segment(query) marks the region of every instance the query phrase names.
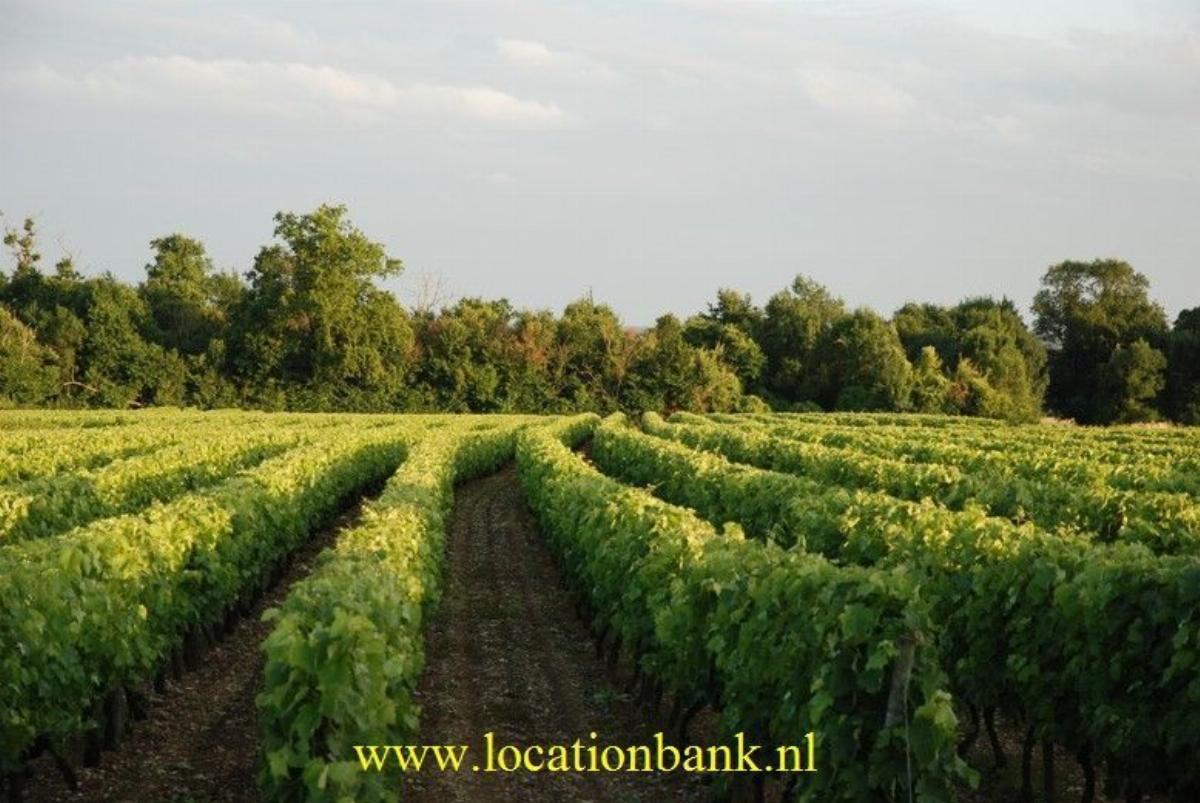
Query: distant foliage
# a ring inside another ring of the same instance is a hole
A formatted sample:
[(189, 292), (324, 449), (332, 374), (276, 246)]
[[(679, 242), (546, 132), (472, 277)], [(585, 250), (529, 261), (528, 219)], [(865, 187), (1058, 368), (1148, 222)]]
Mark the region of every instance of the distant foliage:
[(1182, 311), (1177, 318), (1169, 340), (1169, 345), (1166, 410), (1171, 417), (1182, 423), (1196, 425), (1200, 424), (1200, 307)]
[(245, 274), (218, 271), (201, 242), (178, 232), (153, 239), (144, 281), (133, 287), (108, 274), (85, 278), (68, 256), (43, 273), (35, 221), (5, 231), (3, 241), (13, 256), (11, 272), (0, 274), (0, 406), (131, 407), (157, 405), (308, 410), (499, 412), (850, 410), (959, 414), (1032, 422), (1048, 412), (1090, 424), (1162, 419), (1200, 424), (1200, 308), (1184, 311), (1170, 330), (1161, 307), (1149, 299), (1147, 279), (1122, 261), (1065, 262), (1048, 269), (1035, 302), (1032, 330), (1010, 299), (972, 298), (953, 306), (909, 302), (889, 320), (868, 309), (853, 310), (812, 278), (799, 276), (759, 308), (748, 294), (722, 288), (704, 312), (682, 320), (667, 314), (645, 331), (627, 327), (610, 307), (584, 297), (561, 311), (515, 309), (507, 299), (467, 297), (437, 309), (429, 302), (407, 308), (376, 283), (402, 273), (403, 264), (351, 223), (344, 206), (324, 205), (306, 214), (278, 213), (272, 243), (262, 247)]
[(37, 404), (53, 394), (57, 371), (52, 350), (38, 343), (34, 332), (5, 309), (0, 308), (0, 407), (24, 404)]
[(1042, 279), (1042, 288), (1034, 299), (1035, 331), (1049, 344), (1051, 369), (1048, 402), (1054, 410), (1088, 424), (1155, 419), (1167, 364), (1163, 352), (1169, 333), (1163, 308), (1149, 298), (1149, 280), (1126, 263), (1114, 260), (1098, 260), (1088, 263), (1067, 261), (1050, 268)]

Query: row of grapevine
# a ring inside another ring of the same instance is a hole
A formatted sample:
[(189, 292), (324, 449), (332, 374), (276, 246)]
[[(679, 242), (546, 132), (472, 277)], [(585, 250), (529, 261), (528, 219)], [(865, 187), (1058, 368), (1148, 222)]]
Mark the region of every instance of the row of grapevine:
[(639, 669), (683, 705), (710, 704), (719, 714), (722, 734), (745, 733), (750, 741), (766, 745), (800, 744), (808, 730), (820, 733), (822, 766), (795, 786), (801, 800), (850, 801), (881, 799), (947, 800), (954, 782), (969, 773), (954, 751), (956, 720), (937, 657), (928, 640), (933, 624), (908, 570), (840, 567), (819, 556), (744, 539), (736, 528), (722, 533), (684, 508), (676, 507), (598, 473), (567, 447), (587, 436), (591, 423), (574, 421), (555, 428), (528, 430), (518, 439), (517, 460), (526, 495), (570, 582), (587, 597), (598, 627), (615, 635), (638, 660)]
[(945, 435), (952, 437), (965, 433), (1002, 433), (1005, 439), (1012, 437), (1048, 441), (1073, 441), (1081, 439), (1103, 443), (1134, 442), (1139, 444), (1152, 443), (1165, 444), (1200, 441), (1200, 432), (1193, 428), (1149, 428), (1139, 425), (1101, 427), (1080, 427), (1072, 425), (1049, 425), (1032, 427), (993, 419), (973, 417), (900, 413), (785, 413), (774, 412), (749, 414), (744, 417), (768, 420), (877, 429), (888, 428), (916, 430), (925, 429), (943, 430)]
[[(1030, 724), (1030, 738), (1052, 741), (1076, 751), (1086, 766), (1104, 760), (1110, 782), (1128, 789), (1170, 789), (1185, 798), (1200, 788), (1200, 774), (1187, 758), (1200, 750), (1200, 663), (1197, 659), (1197, 627), (1200, 622), (1200, 562), (1194, 557), (1157, 557), (1141, 546), (1097, 544), (1077, 535), (1047, 533), (984, 516), (978, 508), (956, 513), (926, 501), (920, 504), (727, 462), (715, 454), (694, 452), (682, 445), (612, 427), (602, 430), (592, 449), (599, 463), (631, 482), (652, 482), (663, 497), (695, 507), (714, 520), (748, 521), (770, 537), (804, 536), (800, 543), (847, 561), (907, 566), (922, 573), (922, 595), (932, 603), (943, 660), (957, 694), (985, 710), (998, 707)], [(648, 415), (650, 428), (661, 428), (661, 419)]]
[(88, 726), (90, 708), (110, 694), (145, 683), (180, 648), (184, 634), (220, 621), (232, 607), (244, 602), (264, 583), (274, 565), (317, 525), (335, 513), (343, 497), (390, 474), (405, 454), (412, 438), (404, 426), (353, 429), (333, 427), (324, 435), (314, 430), (312, 444), (278, 455), (215, 486), (135, 514), (101, 519), (56, 538), (16, 542), (0, 550), (0, 702), (0, 774), (17, 771), (37, 744), (60, 745)]
[(299, 441), (293, 430), (272, 429), (246, 434), (240, 428), (201, 433), (181, 444), (113, 462), (98, 470), (60, 473), (38, 480), (0, 489), (0, 542), (53, 535), (93, 520), (140, 510), (155, 501), (165, 501), (216, 482), (293, 446)]
[(457, 482), (490, 472), (512, 457), (516, 427), (485, 422), (473, 428), (452, 428), (425, 436), (414, 447), (379, 497), (365, 509), (361, 525), (340, 535), (335, 549), (324, 553), (314, 573), (294, 587), (280, 608), (270, 613), (275, 627), (264, 645), (267, 656), (265, 691), (259, 696), (265, 761), (260, 778), (266, 796), (273, 800), (397, 800), (396, 780), (380, 773), (361, 773), (352, 746), (356, 744), (402, 744), (416, 736), (418, 709), (413, 696), (423, 665), (422, 629), (428, 609), (438, 598), (445, 523)]
[[(1110, 768), (1109, 779), (1144, 789), (1163, 785), (1180, 792), (1199, 789), (1200, 775), (1185, 757), (1200, 750), (1200, 735), (1190, 723), (1200, 720), (1200, 663), (1196, 656), (1200, 593), (1200, 561), (1193, 558), (1159, 558), (1138, 547), (1094, 545), (1083, 538), (1049, 534), (971, 511), (956, 512), (928, 503), (915, 503), (731, 463), (718, 456), (643, 434), (613, 421), (601, 426), (593, 440), (592, 457), (602, 469), (627, 482), (652, 485), (662, 498), (694, 508), (711, 521), (735, 521), (758, 533), (821, 552), (845, 563), (908, 567), (919, 574), (923, 598), (931, 603), (939, 650), (956, 694), (981, 709), (1002, 708), (1012, 716), (1023, 715), (1041, 739), (1052, 740)], [(1120, 633), (1140, 634), (1133, 643), (1120, 643)]]
[(985, 418), (932, 414), (837, 412), (833, 413), (819, 412), (809, 413), (767, 413), (757, 414), (763, 417), (781, 418), (796, 421), (832, 423), (849, 426), (866, 427), (891, 426), (908, 428), (962, 430), (969, 429), (985, 429), (995, 426), (997, 422)]
[[(89, 420), (76, 412), (18, 411), (0, 411), (0, 492), (21, 493), (24, 484), (41, 480), (56, 482), (64, 475), (99, 471), (121, 461), (144, 456), (175, 446), (185, 450), (189, 442), (198, 446), (238, 434), (258, 433), (264, 437), (277, 433), (332, 431), (347, 428), (358, 431), (395, 425), (397, 417), (388, 415), (263, 413), (242, 411), (182, 412), (151, 409), (134, 413), (122, 413), (121, 424), (103, 419), (91, 426), (81, 426), (76, 422)], [(404, 415), (405, 425), (412, 429), (436, 429), (446, 425), (450, 417), (434, 414)], [(33, 415), (46, 426), (22, 429), (11, 426), (13, 420), (24, 420)]]
[[(55, 476), (65, 472), (96, 470), (119, 460), (146, 454), (188, 441), (202, 441), (239, 431), (279, 431), (297, 429), (308, 431), (349, 426), (357, 429), (392, 425), (396, 419), (377, 415), (322, 414), (279, 414), (233, 411), (196, 412), (150, 409), (145, 411), (89, 414), (72, 411), (0, 411), (0, 486), (12, 485)], [(439, 425), (438, 416), (405, 416), (409, 426)]]
[(65, 471), (98, 469), (117, 460), (150, 453), (178, 442), (178, 432), (156, 428), (141, 428), (131, 431), (113, 428), (101, 430), (76, 430), (67, 432), (30, 434), (5, 438), (0, 453), (0, 487), (54, 476)]
[(1175, 456), (1194, 460), (1197, 441), (1193, 433), (1183, 429), (1169, 429), (1160, 434), (1148, 429), (1095, 429), (1073, 426), (1016, 426), (995, 422), (992, 428), (965, 427), (930, 430), (926, 428), (885, 425), (868, 428), (825, 421), (801, 420), (795, 417), (777, 414), (729, 414), (715, 413), (704, 416), (709, 420), (740, 425), (748, 423), (805, 428), (818, 428), (824, 431), (861, 434), (869, 432), (903, 438), (935, 440), (979, 449), (983, 451), (1004, 451), (1010, 448), (1025, 449), (1053, 449), (1060, 454), (1082, 457), (1106, 463), (1144, 462), (1155, 457)]
[[(29, 409), (31, 410), (8, 410), (0, 411), (0, 430), (23, 431), (65, 427), (90, 429), (121, 426), (145, 420), (144, 411), (89, 410), (80, 411)], [(165, 408), (152, 408), (148, 411), (152, 416), (157, 417), (166, 412)], [(170, 417), (176, 418), (177, 414)]]
[[(1052, 475), (1055, 482), (1075, 485), (1110, 486), (1117, 489), (1144, 492), (1183, 493), (1200, 497), (1200, 461), (1194, 448), (1182, 448), (1169, 460), (1159, 453), (1146, 455), (1140, 448), (1092, 448), (1080, 454), (1070, 454), (1060, 445), (1027, 445), (1009, 439), (959, 438), (947, 439), (935, 433), (915, 432), (911, 429), (889, 432), (856, 428), (791, 423), (768, 423), (752, 420), (735, 422), (740, 426), (783, 439), (823, 445), (885, 457), (897, 456), (907, 461), (950, 465), (972, 474), (984, 473), (994, 476), (1015, 476), (1040, 482)], [(993, 448), (981, 448), (981, 444), (990, 444)]]
[[(162, 407), (151, 407), (138, 410), (0, 410), (0, 431), (21, 436), (41, 436), (88, 430), (95, 432), (120, 429), (131, 432), (144, 428), (167, 428), (216, 427), (230, 425), (249, 425), (270, 423), (276, 426), (315, 428), (326, 426), (388, 426), (395, 423), (395, 414), (278, 412), (232, 409), (203, 410)], [(435, 414), (405, 415), (405, 420), (412, 423), (445, 419), (445, 415)]]
[(1079, 531), (1106, 542), (1141, 543), (1162, 554), (1200, 554), (1200, 503), (1187, 495), (1122, 491), (1106, 487), (1082, 486), (1057, 481), (1051, 476), (1038, 479), (987, 473), (972, 474), (951, 465), (909, 462), (810, 443), (778, 439), (751, 429), (707, 423), (668, 424), (655, 414), (646, 414), (644, 422), (649, 432), (722, 454), (732, 460), (787, 473), (803, 475), (826, 484), (876, 490), (908, 500), (931, 499), (955, 510), (980, 505), (992, 514), (1018, 522), (1032, 521), (1047, 529), (1063, 532)]

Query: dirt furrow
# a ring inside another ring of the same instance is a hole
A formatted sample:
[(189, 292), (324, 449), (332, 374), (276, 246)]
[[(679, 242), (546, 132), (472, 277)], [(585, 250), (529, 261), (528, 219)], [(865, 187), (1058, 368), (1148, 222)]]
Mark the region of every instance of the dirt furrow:
[(571, 744), (578, 738), (586, 745), (648, 745), (659, 728), (641, 707), (615, 686), (603, 663), (597, 660), (591, 634), (577, 618), (552, 557), (525, 505), (513, 466), (494, 475), (459, 487), (448, 534), (443, 600), (428, 630), (426, 669), (419, 692), (423, 705), (421, 744), (470, 745), (463, 769), (457, 773), (426, 769), (403, 777), (402, 798), (417, 801), (576, 801), (705, 800), (707, 788), (699, 778), (673, 774), (484, 772), (484, 733), (495, 733), (495, 744), (536, 745)]

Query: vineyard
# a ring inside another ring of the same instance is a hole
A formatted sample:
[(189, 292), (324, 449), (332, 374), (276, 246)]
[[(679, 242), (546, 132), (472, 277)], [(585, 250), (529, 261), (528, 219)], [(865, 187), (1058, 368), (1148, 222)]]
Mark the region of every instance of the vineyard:
[[(175, 800), (347, 800), (445, 799), (431, 786), (406, 787), (395, 773), (362, 771), (355, 745), (429, 743), (431, 727), (502, 729), (542, 678), (545, 700), (588, 730), (598, 692), (574, 686), (612, 681), (611, 702), (631, 733), (660, 729), (679, 742), (797, 745), (815, 733), (819, 770), (706, 779), (704, 788), (655, 786), (647, 798), (834, 801), (1200, 800), (1200, 432), (1179, 428), (1087, 428), (896, 414), (787, 414), (595, 416), (357, 415), (144, 410), (141, 412), (0, 412), (0, 776), (8, 800), (116, 799), (87, 788), (91, 774), (129, 753), (129, 739), (225, 639), (235, 638), (265, 594), (278, 596), (265, 614), (266, 636), (253, 644), (254, 779), (231, 796), (178, 795)], [(533, 780), (520, 789), (468, 788), (463, 799), (640, 799), (636, 779), (565, 791)], [(470, 538), (454, 539), (461, 489), (493, 477), (499, 500), (480, 506)], [(464, 570), (460, 551), (505, 529), (512, 541), (486, 557), (494, 588)], [(545, 554), (547, 568), (510, 587), (504, 573)], [(321, 531), (330, 545), (299, 571), (293, 557)], [(491, 709), (477, 677), (491, 676), (511, 693)], [(529, 743), (547, 739), (532, 713), (514, 732)], [(555, 633), (521, 640), (520, 620)], [(468, 606), (485, 593), (494, 612)], [(505, 637), (485, 629), (493, 614)]]

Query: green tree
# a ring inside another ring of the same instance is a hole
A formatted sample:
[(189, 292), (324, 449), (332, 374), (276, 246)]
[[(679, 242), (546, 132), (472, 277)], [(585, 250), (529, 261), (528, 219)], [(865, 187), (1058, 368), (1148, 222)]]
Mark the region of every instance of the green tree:
[(667, 413), (677, 410), (710, 411), (735, 409), (741, 396), (741, 386), (733, 372), (721, 362), (713, 351), (692, 346), (684, 336), (684, 327), (674, 315), (664, 315), (658, 319), (654, 328), (646, 332), (638, 339), (637, 350), (624, 391), (623, 405), (630, 411), (653, 410)]
[(78, 395), (76, 382), (80, 374), (79, 356), (88, 336), (87, 326), (82, 318), (70, 307), (60, 303), (37, 316), (37, 330), (40, 340), (56, 354), (59, 373), (58, 379), (64, 396)]
[(932, 345), (924, 345), (913, 364), (912, 401), (912, 409), (917, 412), (926, 413), (947, 413), (956, 410), (950, 401), (949, 394), (951, 382), (945, 374), (943, 364), (936, 348)]
[(15, 262), (12, 280), (0, 281), (0, 298), (17, 318), (34, 332), (39, 342), (53, 350), (58, 368), (58, 389), (56, 396), (60, 401), (71, 395), (78, 377), (78, 354), (87, 336), (86, 327), (82, 319), (86, 305), (86, 288), (70, 257), (64, 257), (55, 265), (55, 276), (45, 277), (37, 266), (41, 256), (37, 249), (36, 227), (32, 219), (26, 219), (21, 231), (6, 230), (4, 241), (9, 247)]
[(38, 266), (42, 256), (38, 250), (36, 222), (31, 218), (25, 218), (21, 229), (6, 229), (2, 241), (8, 248), (13, 258), (14, 264), (11, 277), (7, 277), (0, 291), (0, 298), (17, 318), (36, 331), (39, 316), (51, 303), (51, 291), (46, 280)]
[(737, 375), (743, 387), (748, 388), (756, 387), (761, 377), (765, 364), (765, 357), (760, 347), (747, 330), (731, 323), (724, 323), (701, 315), (690, 317), (684, 327), (684, 336), (688, 343), (696, 347), (708, 349)]
[(83, 369), (81, 387), (88, 392), (92, 403), (108, 407), (120, 407), (182, 403), (186, 386), (187, 369), (179, 355), (147, 340), (143, 333), (152, 328), (149, 309), (135, 290), (109, 274), (86, 282), (85, 318), (86, 336), (79, 355)]
[(893, 324), (910, 360), (915, 363), (927, 346), (934, 348), (941, 364), (955, 366), (960, 356), (960, 326), (955, 316), (953, 309), (930, 303), (907, 303), (893, 314)]
[(587, 298), (568, 304), (560, 317), (556, 331), (556, 345), (560, 396), (571, 409), (611, 412), (619, 408), (623, 385), (626, 380), (634, 355), (635, 336), (624, 327), (612, 308)]
[(236, 277), (217, 277), (211, 262), (201, 242), (180, 234), (172, 234), (151, 241), (155, 259), (145, 267), (147, 277), (139, 289), (148, 306), (156, 329), (156, 341), (185, 355), (198, 355), (204, 353), (213, 339), (219, 337), (227, 323), (226, 316), (231, 300), (223, 295), (228, 292), (230, 279), (241, 287)]
[(4, 307), (0, 305), (0, 406), (22, 405), (33, 406), (46, 404), (57, 392), (57, 370), (54, 353), (37, 342), (34, 332), (14, 316)]
[(275, 235), (281, 242), (261, 249), (248, 276), (250, 286), (236, 311), (231, 334), (235, 373), (266, 399), (283, 389), (293, 406), (308, 409), (387, 409), (402, 389), (414, 338), (407, 316), (391, 294), (376, 288), (372, 281), (398, 275), (402, 264), (387, 254), (384, 246), (371, 240), (349, 223), (344, 206), (323, 205), (310, 214), (279, 213), (275, 217)]
[(514, 311), (506, 300), (489, 301), (478, 298), (466, 298), (434, 317), (419, 321), (416, 335), (419, 358), (416, 369), (419, 404), (429, 408), (463, 412), (496, 412), (507, 409), (507, 363), (512, 337), (510, 326)]
[[(1148, 297), (1149, 281), (1124, 261), (1098, 260), (1091, 262), (1064, 262), (1051, 267), (1042, 278), (1042, 288), (1034, 299), (1035, 330), (1050, 348), (1050, 382), (1047, 399), (1053, 410), (1086, 423), (1108, 423), (1116, 416), (1147, 407), (1153, 400), (1112, 395), (1147, 388), (1144, 382), (1135, 386), (1114, 379), (1113, 371), (1121, 370), (1131, 358), (1127, 352), (1114, 363), (1114, 354), (1119, 346), (1129, 347), (1139, 339), (1156, 352), (1165, 342), (1167, 331), (1164, 309)], [(1139, 347), (1137, 372), (1158, 362)]]
[(834, 327), (846, 314), (843, 302), (818, 283), (803, 276), (797, 276), (789, 289), (776, 294), (767, 302), (759, 342), (766, 360), (765, 388), (788, 401), (813, 401), (822, 395), (821, 364), (817, 349)]
[(963, 301), (953, 311), (959, 330), (959, 352), (962, 357), (970, 359), (975, 367), (982, 372), (993, 390), (1004, 398), (998, 401), (1005, 411), (1000, 417), (1020, 421), (1034, 421), (1040, 418), (1048, 381), (1046, 348), (1027, 327), (1012, 302), (1006, 299), (998, 302), (988, 297)]
[(814, 353), (814, 372), (819, 365), (824, 381), (820, 402), (844, 410), (906, 410), (910, 405), (912, 389), (912, 369), (895, 329), (889, 322), (869, 309), (862, 308), (837, 320), (823, 337)]
[(947, 391), (948, 400), (954, 410), (966, 415), (993, 418), (1005, 418), (1006, 398), (996, 392), (983, 373), (973, 363), (969, 358), (961, 358), (953, 371)]
[(764, 321), (764, 312), (754, 305), (750, 296), (728, 288), (718, 290), (716, 301), (708, 305), (706, 312), (701, 317), (724, 326), (734, 326), (752, 338), (759, 338)]
[(514, 412), (565, 412), (570, 409), (560, 397), (559, 389), (562, 382), (562, 354), (557, 342), (557, 319), (549, 310), (530, 311), (517, 311), (512, 325), (511, 352), (512, 366), (509, 377), (508, 408)]
[(1152, 347), (1143, 339), (1139, 338), (1130, 344), (1120, 344), (1113, 351), (1100, 376), (1103, 398), (1110, 407), (1101, 411), (1105, 420), (1120, 423), (1156, 420), (1159, 415), (1153, 403), (1165, 384), (1164, 376), (1168, 362), (1162, 352)]
[(55, 274), (56, 278), (65, 283), (78, 282), (83, 278), (74, 265), (74, 259), (70, 256), (64, 256), (55, 265)]
[(44, 276), (39, 268), (35, 225), (27, 219), (21, 232), (8, 231), (5, 237), (16, 262), (12, 278), (0, 292), (0, 300), (54, 352), (58, 373), (57, 402), (123, 407), (135, 404), (174, 404), (182, 400), (184, 369), (178, 357), (147, 341), (147, 335), (153, 328), (146, 304), (132, 288), (109, 275), (87, 280), (81, 278), (69, 258), (59, 261), (53, 276)]
[(1200, 424), (1200, 307), (1180, 311), (1170, 335), (1168, 358), (1168, 383), (1167, 394), (1170, 414), (1174, 420), (1187, 424)]
[(6, 229), (3, 236), (3, 242), (11, 251), (15, 257), (14, 280), (25, 276), (39, 273), (38, 264), (42, 257), (37, 247), (36, 221), (32, 218), (25, 218), (20, 229)]
[(1047, 356), (1045, 347), (1027, 327), (1015, 306), (1008, 299), (970, 298), (951, 308), (932, 304), (907, 304), (895, 313), (893, 321), (910, 361), (916, 362), (925, 348), (934, 348), (949, 378), (961, 359), (971, 360), (970, 372), (980, 373), (994, 397), (992, 409), (1004, 408), (1006, 418), (1027, 421), (1040, 418), (1047, 382)]

